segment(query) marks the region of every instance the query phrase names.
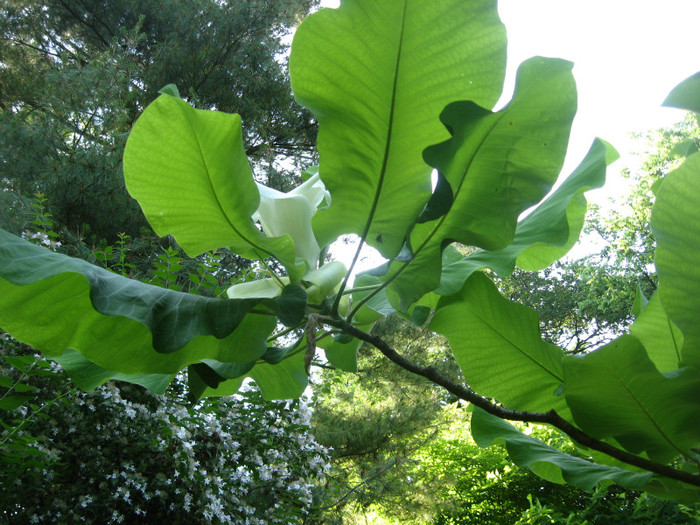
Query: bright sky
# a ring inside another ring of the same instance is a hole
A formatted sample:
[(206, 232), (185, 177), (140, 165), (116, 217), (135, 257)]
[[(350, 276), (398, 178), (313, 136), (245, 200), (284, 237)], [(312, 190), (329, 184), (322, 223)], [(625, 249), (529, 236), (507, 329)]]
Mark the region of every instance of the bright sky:
[[(600, 203), (615, 193), (621, 168), (634, 166), (636, 161), (631, 152), (643, 150), (643, 145), (629, 139), (630, 134), (669, 125), (682, 119), (682, 112), (660, 107), (665, 97), (675, 85), (700, 70), (700, 42), (698, 24), (700, 17), (700, 0), (499, 0), (499, 12), (508, 32), (508, 71), (503, 103), (511, 98), (516, 68), (523, 60), (536, 55), (564, 58), (573, 62), (579, 93), (579, 109), (573, 128), (569, 152), (563, 174), (569, 174), (578, 164), (588, 150), (594, 138), (600, 136), (615, 146), (621, 154), (621, 159), (608, 172), (609, 188), (589, 195)], [(338, 7), (338, 0), (322, 0), (322, 6)]]

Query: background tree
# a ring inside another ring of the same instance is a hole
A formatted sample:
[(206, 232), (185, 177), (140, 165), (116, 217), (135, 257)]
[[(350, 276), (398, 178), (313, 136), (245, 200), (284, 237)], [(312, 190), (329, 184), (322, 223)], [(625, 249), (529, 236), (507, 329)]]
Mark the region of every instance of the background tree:
[[(0, 218), (2, 227), (34, 237), (34, 241), (88, 260), (113, 271), (168, 288), (212, 296), (220, 296), (234, 273), (246, 270), (239, 258), (226, 251), (189, 260), (171, 241), (155, 239), (136, 204), (125, 192), (121, 165), (123, 145), (135, 119), (166, 83), (174, 82), (196, 107), (241, 113), (246, 122), (246, 148), (260, 176), (279, 188), (289, 184), (285, 170), (295, 163), (306, 164), (315, 138), (315, 122), (293, 102), (287, 77), (285, 53), (290, 29), (315, 3), (311, 1), (63, 2), (2, 1), (0, 5)], [(313, 484), (326, 465), (325, 453), (308, 433), (306, 405), (265, 403), (255, 390), (229, 401), (207, 401), (199, 410), (186, 406), (181, 389), (165, 397), (150, 395), (133, 386), (110, 385), (88, 394), (77, 391), (62, 373), (44, 378), (44, 368), (34, 366), (30, 381), (16, 383), (32, 352), (2, 333), (1, 398), (2, 416), (2, 515), (17, 523), (40, 521), (71, 522), (81, 518), (94, 522), (154, 520), (159, 522), (266, 523), (301, 519), (311, 504)]]
[(309, 114), (294, 103), (287, 78), (285, 50), (289, 31), (315, 2), (311, 0), (286, 0), (279, 2), (248, 0), (220, 2), (209, 0), (152, 0), (107, 2), (100, 0), (1, 1), (0, 13), (0, 129), (4, 140), (0, 143), (1, 195), (0, 217), (6, 229), (20, 231), (30, 216), (29, 200), (37, 191), (45, 194), (57, 224), (83, 237), (87, 231), (113, 242), (120, 231), (135, 237), (146, 223), (137, 205), (124, 189), (121, 159), (125, 140), (136, 117), (167, 83), (175, 83), (183, 95), (197, 107), (239, 113), (244, 120), (246, 150), (262, 175), (272, 172), (273, 184), (281, 185), (283, 178), (275, 177), (282, 157), (299, 161), (311, 155), (316, 127)]
[[(328, 475), (325, 494), (322, 504), (324, 523), (354, 523), (353, 519), (369, 511), (383, 510), (385, 514), (416, 522), (423, 517), (432, 515), (436, 502), (430, 493), (416, 490), (417, 485), (407, 482), (407, 476), (419, 477), (412, 465), (419, 453), (439, 435), (443, 426), (451, 424), (441, 416), (441, 409), (451, 400), (450, 396), (383, 359), (369, 347), (361, 347), (358, 359), (358, 372), (353, 374), (327, 368), (322, 369), (315, 389), (316, 401), (312, 425), (318, 441), (331, 450), (332, 468)], [(456, 377), (458, 370), (443, 341), (425, 329), (408, 323), (397, 317), (391, 317), (378, 325), (374, 331), (405, 350), (406, 354), (424, 364), (447, 365)]]

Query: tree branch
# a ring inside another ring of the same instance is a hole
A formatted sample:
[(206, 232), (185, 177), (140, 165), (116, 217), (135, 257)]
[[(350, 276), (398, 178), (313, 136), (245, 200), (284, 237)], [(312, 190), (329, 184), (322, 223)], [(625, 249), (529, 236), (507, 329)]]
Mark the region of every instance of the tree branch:
[(700, 476), (681, 471), (668, 466), (654, 462), (627, 452), (590, 436), (561, 417), (554, 410), (544, 413), (511, 410), (497, 404), (468, 388), (449, 379), (432, 366), (424, 367), (410, 361), (398, 353), (381, 338), (361, 331), (343, 319), (324, 317), (321, 321), (374, 346), (387, 358), (404, 369), (423, 377), (440, 386), (459, 398), (472, 404), (501, 419), (526, 422), (549, 424), (559, 429), (583, 446), (603, 453), (625, 463), (660, 475), (696, 486), (700, 486)]

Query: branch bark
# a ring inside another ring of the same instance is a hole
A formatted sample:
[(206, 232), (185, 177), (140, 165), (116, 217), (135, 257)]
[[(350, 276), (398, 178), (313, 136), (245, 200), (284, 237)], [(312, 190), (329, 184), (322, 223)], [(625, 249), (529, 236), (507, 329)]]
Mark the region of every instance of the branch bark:
[(456, 396), (502, 419), (516, 421), (549, 424), (562, 431), (579, 444), (607, 455), (628, 464), (660, 475), (696, 486), (700, 486), (700, 476), (678, 470), (632, 454), (590, 436), (561, 417), (554, 410), (544, 413), (512, 410), (499, 405), (475, 392), (466, 386), (455, 382), (445, 376), (432, 366), (423, 367), (405, 358), (389, 345), (382, 338), (361, 331), (343, 319), (324, 317), (323, 322), (372, 345), (391, 361), (408, 371), (425, 378)]

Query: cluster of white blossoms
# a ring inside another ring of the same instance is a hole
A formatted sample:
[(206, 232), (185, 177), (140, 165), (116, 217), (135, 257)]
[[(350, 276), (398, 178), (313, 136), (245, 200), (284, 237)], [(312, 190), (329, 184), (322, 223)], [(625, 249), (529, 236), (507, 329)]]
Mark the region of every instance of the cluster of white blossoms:
[(28, 232), (22, 232), (21, 237), (23, 238), (44, 246), (56, 251), (56, 249), (62, 245), (61, 242), (51, 238), (49, 235), (44, 232), (36, 232), (32, 233)]
[[(0, 479), (0, 520), (11, 515), (16, 523), (129, 523), (147, 522), (256, 524), (286, 524), (300, 522), (309, 512), (314, 496), (329, 467), (329, 453), (313, 439), (309, 427), (310, 410), (306, 401), (266, 403), (255, 389), (249, 388), (226, 400), (204, 400), (196, 408), (174, 397), (155, 396), (135, 386), (108, 384), (90, 393), (76, 392), (49, 406), (43, 413), (48, 417), (33, 418), (21, 431), (25, 436), (44, 436), (32, 447), (46, 455), (47, 461), (11, 479)], [(54, 396), (62, 380), (46, 378), (46, 397)]]

